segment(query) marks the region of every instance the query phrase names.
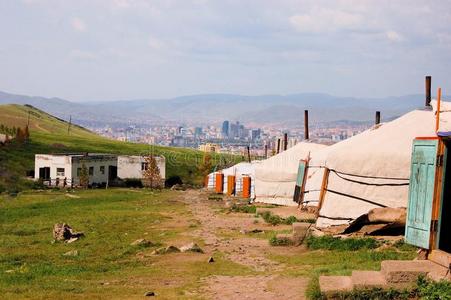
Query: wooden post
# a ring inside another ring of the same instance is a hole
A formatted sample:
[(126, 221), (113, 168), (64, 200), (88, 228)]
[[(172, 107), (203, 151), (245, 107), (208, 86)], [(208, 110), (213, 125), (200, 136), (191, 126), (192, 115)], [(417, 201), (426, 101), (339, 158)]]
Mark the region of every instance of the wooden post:
[(439, 129), (440, 115), (441, 98), (441, 88), (438, 88), (437, 101), (437, 105), (436, 122), (436, 131), (437, 133)]
[(375, 125), (379, 125), (380, 123), (380, 111), (376, 111), (375, 120)]
[(308, 110), (305, 110), (304, 113), (304, 136), (305, 140), (308, 140), (309, 138), (309, 126), (308, 122), (309, 124), (308, 117)]
[(288, 147), (288, 133), (284, 133), (284, 144), (283, 148), (285, 152), (286, 151)]
[(277, 155), (280, 151), (280, 143), (281, 141), (279, 137), (277, 140), (277, 153), (276, 151)]
[(323, 204), (324, 200), (327, 190), (328, 183), (330, 171), (330, 169), (326, 168), (324, 170), (323, 176), (321, 189), (320, 194), (318, 207), (317, 216), (318, 217)]
[(426, 107), (430, 107), (431, 97), (431, 76), (426, 76), (425, 79), (425, 105)]

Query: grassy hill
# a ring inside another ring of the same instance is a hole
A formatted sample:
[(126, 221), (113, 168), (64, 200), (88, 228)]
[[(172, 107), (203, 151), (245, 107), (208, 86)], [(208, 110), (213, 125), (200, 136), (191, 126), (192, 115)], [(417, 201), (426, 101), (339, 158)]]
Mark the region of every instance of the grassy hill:
[[(33, 184), (25, 178), (26, 171), (34, 169), (34, 154), (40, 153), (96, 152), (101, 153), (124, 154), (134, 155), (152, 152), (156, 155), (164, 155), (166, 159), (166, 167), (167, 177), (179, 175), (185, 183), (198, 184), (202, 182), (202, 177), (198, 170), (198, 166), (203, 160), (203, 152), (189, 149), (155, 146), (133, 143), (115, 141), (100, 136), (74, 124), (68, 134), (68, 123), (31, 106), (13, 105), (0, 105), (0, 125), (11, 127), (25, 127), (30, 116), (30, 142), (23, 144), (13, 143), (6, 146), (0, 146), (0, 190), (20, 190)], [(228, 165), (241, 160), (241, 157), (226, 155), (212, 155), (213, 165)]]

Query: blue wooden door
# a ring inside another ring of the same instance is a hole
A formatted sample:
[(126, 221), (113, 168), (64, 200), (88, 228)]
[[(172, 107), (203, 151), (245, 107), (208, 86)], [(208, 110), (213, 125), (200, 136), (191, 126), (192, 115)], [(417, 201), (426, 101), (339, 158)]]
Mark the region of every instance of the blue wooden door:
[(298, 167), (297, 177), (296, 182), (294, 194), (293, 201), (298, 203), (302, 202), (303, 198), (303, 190), (304, 180), (306, 172), (307, 166), (307, 161), (305, 160), (301, 160)]
[(436, 168), (437, 156), (438, 140), (414, 140), (413, 145), (411, 164), (411, 170), (409, 190), (409, 199), (407, 211), (406, 230), (405, 236), (407, 243), (426, 249), (429, 249), (430, 234), (434, 193), (435, 176)]

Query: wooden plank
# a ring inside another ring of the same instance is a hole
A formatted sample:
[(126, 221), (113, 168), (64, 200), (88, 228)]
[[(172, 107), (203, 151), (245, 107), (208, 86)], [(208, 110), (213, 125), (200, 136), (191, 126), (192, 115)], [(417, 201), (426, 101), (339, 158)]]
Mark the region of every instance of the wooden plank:
[(317, 216), (318, 217), (323, 204), (324, 200), (327, 190), (328, 182), (330, 171), (330, 169), (326, 168), (325, 169), (323, 175), (323, 177), (320, 195), (319, 203), (318, 207)]

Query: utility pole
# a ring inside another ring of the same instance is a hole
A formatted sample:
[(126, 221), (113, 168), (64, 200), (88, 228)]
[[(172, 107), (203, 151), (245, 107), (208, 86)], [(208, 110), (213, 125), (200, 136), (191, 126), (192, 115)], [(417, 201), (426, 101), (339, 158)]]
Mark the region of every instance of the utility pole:
[(68, 136), (70, 134), (71, 124), (71, 116), (70, 114), (70, 118), (68, 126), (68, 132), (67, 130)]

